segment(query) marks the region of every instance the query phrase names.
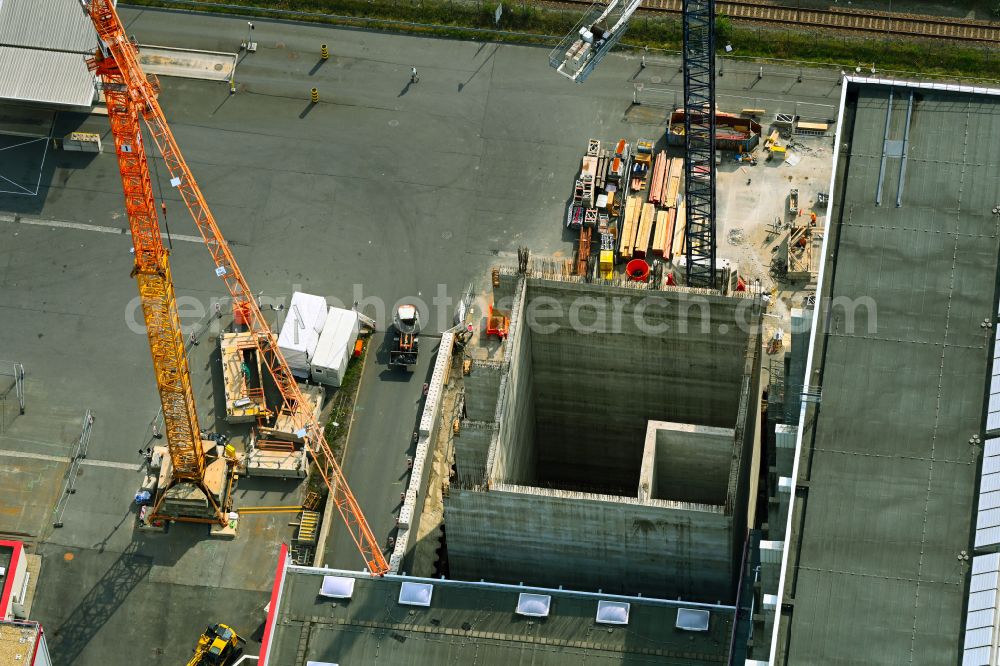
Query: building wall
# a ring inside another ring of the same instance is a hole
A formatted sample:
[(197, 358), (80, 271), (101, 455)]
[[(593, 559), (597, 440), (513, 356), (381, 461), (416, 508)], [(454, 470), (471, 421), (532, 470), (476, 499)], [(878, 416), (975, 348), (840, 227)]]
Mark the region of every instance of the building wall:
[(498, 401), (502, 372), (502, 364), (493, 362), (472, 361), (470, 374), (464, 377), (464, 381), (466, 418), (476, 421), (490, 422), (494, 420)]
[(459, 435), (452, 438), (454, 444), (456, 472), (461, 483), (473, 485), (483, 483), (488, 452), (498, 432), (496, 424), (492, 422), (486, 423), (468, 420), (462, 420)]
[(732, 522), (717, 506), (696, 510), (695, 505), (651, 506), (610, 497), (496, 485), (489, 491), (464, 490), (453, 486), (445, 502), (448, 550), (452, 578), (530, 584), (609, 592), (706, 601), (731, 601), (736, 565), (731, 557), (733, 538)]
[(536, 459), (534, 429), (536, 414), (535, 405), (532, 399), (534, 376), (529, 350), (530, 346), (531, 332), (528, 326), (522, 326), (521, 307), (524, 292), (523, 285), (512, 309), (511, 327), (505, 352), (506, 374), (501, 378), (498, 417), (499, 429), (495, 447), (491, 447), (487, 467), (490, 476), (512, 483), (532, 483), (536, 475)]

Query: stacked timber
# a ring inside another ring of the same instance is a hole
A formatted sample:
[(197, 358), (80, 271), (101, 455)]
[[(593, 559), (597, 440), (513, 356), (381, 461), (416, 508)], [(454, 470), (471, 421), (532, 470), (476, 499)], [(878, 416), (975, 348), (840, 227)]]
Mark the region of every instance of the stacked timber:
[(646, 203), (642, 205), (640, 220), (633, 250), (633, 255), (638, 258), (644, 258), (650, 245), (650, 239), (655, 219), (655, 205), (650, 203)]
[(649, 202), (658, 205), (662, 205), (666, 180), (668, 173), (668, 163), (673, 161), (667, 158), (665, 151), (660, 151), (657, 155), (655, 160), (650, 183), (649, 198)]
[(662, 199), (661, 205), (665, 207), (675, 207), (680, 189), (680, 180), (683, 173), (683, 161), (679, 158), (672, 158), (670, 162)]
[(628, 259), (632, 258), (642, 205), (641, 197), (636, 196), (630, 196), (626, 198), (626, 203), (620, 238), (619, 253), (623, 259)]
[(658, 211), (656, 215), (655, 230), (653, 234), (652, 249), (653, 254), (659, 257), (665, 257), (669, 259), (672, 249), (671, 245), (676, 217), (677, 208), (672, 208)]
[(683, 200), (676, 209), (676, 218), (673, 237), (671, 244), (672, 250), (672, 256), (677, 257), (685, 254), (686, 224), (686, 205)]

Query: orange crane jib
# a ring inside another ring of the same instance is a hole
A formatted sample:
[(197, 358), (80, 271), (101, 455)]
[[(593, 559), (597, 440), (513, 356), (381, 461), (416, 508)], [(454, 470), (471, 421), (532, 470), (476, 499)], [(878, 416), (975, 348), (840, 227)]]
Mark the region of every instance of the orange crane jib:
[(291, 419), (297, 432), (305, 431), (305, 444), (370, 572), (383, 576), (390, 568), (327, 442), (321, 425), (316, 422), (267, 323), (180, 150), (157, 101), (158, 85), (142, 71), (136, 46), (128, 38), (111, 0), (88, 0), (88, 11), (102, 45), (89, 64), (102, 79), (122, 178), (127, 212), (135, 246), (135, 274), (143, 300), (143, 309), (164, 414), (165, 432), (176, 478), (200, 484), (205, 465), (186, 356), (170, 275), (167, 249), (163, 248), (139, 122), (141, 116), (169, 171), (171, 182), (186, 204), (214, 262), (216, 275), (221, 278), (256, 340), (259, 353), (282, 396), (281, 414)]

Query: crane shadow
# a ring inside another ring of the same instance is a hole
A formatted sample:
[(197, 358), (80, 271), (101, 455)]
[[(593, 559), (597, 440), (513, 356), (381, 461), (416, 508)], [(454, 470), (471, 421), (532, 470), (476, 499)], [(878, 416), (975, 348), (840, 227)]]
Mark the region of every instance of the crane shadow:
[(50, 648), (55, 663), (77, 664), (79, 656), (106, 623), (122, 606), (128, 596), (149, 574), (153, 566), (153, 557), (139, 554), (140, 543), (133, 541), (70, 613), (60, 626), (54, 630)]

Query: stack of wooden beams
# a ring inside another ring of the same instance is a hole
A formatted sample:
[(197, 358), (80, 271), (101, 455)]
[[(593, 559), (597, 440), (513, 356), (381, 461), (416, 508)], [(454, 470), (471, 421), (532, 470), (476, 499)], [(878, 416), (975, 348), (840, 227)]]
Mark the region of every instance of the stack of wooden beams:
[(672, 255), (672, 242), (677, 210), (676, 208), (670, 208), (665, 210), (661, 210), (657, 212), (652, 244), (652, 251), (654, 255), (669, 259)]
[(682, 201), (676, 209), (676, 218), (673, 237), (671, 244), (672, 248), (672, 256), (676, 257), (685, 254), (686, 224), (686, 204)]
[(660, 205), (666, 207), (673, 207), (677, 205), (677, 200), (680, 188), (680, 182), (683, 171), (683, 161), (679, 158), (671, 158)]
[(665, 151), (662, 151), (657, 154), (654, 164), (650, 181), (649, 198), (649, 202), (654, 204), (661, 205), (663, 198), (668, 168), (668, 163), (673, 161), (667, 158)]
[(627, 259), (632, 258), (635, 245), (636, 234), (638, 230), (640, 214), (643, 204), (640, 196), (629, 196), (626, 201), (624, 216), (619, 242), (619, 253), (622, 258)]
[(644, 258), (650, 245), (650, 239), (652, 232), (655, 219), (655, 205), (650, 203), (646, 203), (642, 205), (640, 220), (633, 249), (633, 255), (638, 258)]

